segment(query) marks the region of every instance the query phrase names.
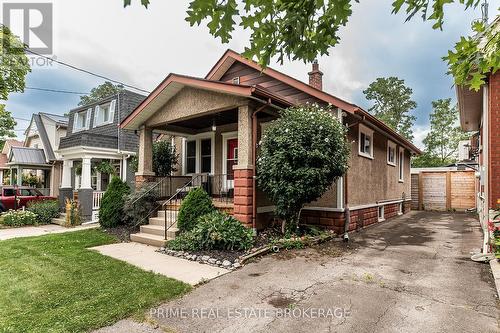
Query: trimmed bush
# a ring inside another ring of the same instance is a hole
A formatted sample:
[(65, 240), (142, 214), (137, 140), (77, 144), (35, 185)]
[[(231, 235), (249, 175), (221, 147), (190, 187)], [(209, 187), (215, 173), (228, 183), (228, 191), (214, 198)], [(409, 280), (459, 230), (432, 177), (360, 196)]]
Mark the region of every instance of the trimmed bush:
[(140, 189), (133, 193), (129, 194), (126, 198), (124, 206), (124, 210), (125, 218), (126, 223), (130, 225), (138, 225), (139, 223), (143, 224), (148, 222), (147, 216), (156, 206), (159, 199), (159, 195), (157, 190), (151, 190), (152, 185), (143, 185)]
[(129, 186), (118, 177), (113, 177), (107, 189), (102, 198), (101, 205), (99, 212), (99, 221), (102, 227), (113, 227), (124, 224), (124, 205), (126, 196), (131, 192)]
[(37, 216), (34, 212), (20, 210), (14, 211), (16, 210), (11, 210), (6, 213), (2, 214), (2, 218), (1, 220), (4, 225), (17, 227), (31, 225), (36, 225), (38, 224), (37, 220)]
[(60, 209), (58, 200), (44, 200), (42, 201), (32, 201), (28, 202), (27, 206), (27, 210), (32, 212), (36, 214), (38, 218), (37, 217), (38, 224), (50, 224), (53, 218), (57, 218), (60, 214)]
[(188, 231), (192, 230), (195, 226), (199, 217), (212, 212), (216, 210), (209, 195), (201, 188), (196, 188), (191, 190), (182, 202), (178, 215), (177, 227), (178, 227), (180, 231)]
[(252, 247), (254, 239), (252, 230), (243, 226), (241, 222), (237, 220), (233, 217), (218, 211), (214, 211), (199, 218), (197, 223), (192, 231), (185, 232), (175, 239), (167, 243), (167, 247), (174, 250), (194, 251), (201, 250), (246, 250)]

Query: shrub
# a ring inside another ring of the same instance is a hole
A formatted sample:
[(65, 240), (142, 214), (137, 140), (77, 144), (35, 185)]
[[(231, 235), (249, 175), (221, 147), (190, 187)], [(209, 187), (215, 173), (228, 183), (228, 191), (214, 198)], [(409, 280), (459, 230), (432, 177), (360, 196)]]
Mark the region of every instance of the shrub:
[(204, 250), (245, 250), (251, 248), (254, 240), (252, 230), (245, 227), (237, 220), (233, 217), (225, 214), (218, 211), (214, 211), (199, 218), (197, 224), (192, 231), (184, 232), (175, 239), (167, 243), (167, 247), (174, 250), (185, 250), (189, 251)]
[(126, 198), (124, 206), (124, 210), (125, 218), (126, 223), (130, 225), (137, 225), (140, 223), (146, 222), (148, 220), (144, 218), (156, 207), (156, 203), (159, 199), (158, 191), (152, 189), (152, 185), (143, 185), (140, 189), (133, 193), (129, 194)]
[(53, 218), (59, 217), (60, 211), (59, 202), (56, 200), (44, 200), (42, 201), (32, 201), (28, 202), (27, 206), (27, 210), (32, 212), (36, 214), (38, 218), (38, 224), (50, 224)]
[(9, 226), (14, 226), (14, 227), (30, 225), (37, 225), (37, 216), (34, 212), (20, 210), (14, 211), (16, 210), (11, 210), (2, 215), (2, 224)]
[(195, 226), (198, 218), (206, 214), (213, 212), (215, 208), (209, 195), (201, 188), (196, 188), (191, 190), (183, 201), (180, 208), (178, 215), (177, 227), (182, 231), (188, 231), (192, 230)]
[(152, 151), (152, 156), (153, 160), (152, 162), (153, 172), (155, 172), (156, 176), (163, 177), (169, 176), (172, 171), (177, 171), (176, 166), (178, 159), (175, 146), (172, 146), (170, 142), (166, 141), (158, 141), (153, 144)]
[(276, 214), (283, 222), (281, 231), (285, 233), (285, 228), (294, 231), (297, 225), (299, 212), (304, 205), (317, 199), (322, 196), (338, 177), (342, 176), (347, 170), (350, 147), (346, 137), (346, 129), (333, 114), (333, 108), (308, 104), (303, 106), (289, 108), (281, 112), (281, 117), (273, 121), (263, 136), (257, 161), (257, 179), (259, 187), (264, 191), (276, 206)]
[(125, 198), (130, 192), (129, 186), (118, 177), (113, 177), (107, 189), (102, 198), (101, 205), (99, 212), (99, 219), (101, 226), (106, 227), (114, 227), (123, 223), (124, 206)]

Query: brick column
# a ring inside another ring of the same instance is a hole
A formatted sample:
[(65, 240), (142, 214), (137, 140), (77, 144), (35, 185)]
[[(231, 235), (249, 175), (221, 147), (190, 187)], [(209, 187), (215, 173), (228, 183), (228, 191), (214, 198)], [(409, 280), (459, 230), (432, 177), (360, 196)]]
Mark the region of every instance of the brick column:
[(489, 202), (489, 208), (495, 209), (499, 206), (500, 194), (500, 72), (497, 72), (489, 77), (489, 84), (488, 97), (489, 101), (488, 105), (489, 111), (489, 146), (488, 160)]
[(252, 227), (252, 213), (253, 209), (252, 202), (253, 189), (252, 186), (253, 169), (234, 169), (234, 217), (243, 223), (246, 227)]

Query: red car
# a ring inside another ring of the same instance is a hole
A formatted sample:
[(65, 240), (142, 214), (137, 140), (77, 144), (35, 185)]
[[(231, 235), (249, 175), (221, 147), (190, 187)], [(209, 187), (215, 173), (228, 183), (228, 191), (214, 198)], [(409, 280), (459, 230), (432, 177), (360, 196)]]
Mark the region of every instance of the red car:
[(45, 196), (39, 191), (35, 188), (24, 186), (4, 186), (0, 188), (0, 213), (7, 211), (11, 209), (17, 209), (27, 205), (26, 204), (30, 201), (47, 200), (57, 200), (57, 198), (49, 196)]

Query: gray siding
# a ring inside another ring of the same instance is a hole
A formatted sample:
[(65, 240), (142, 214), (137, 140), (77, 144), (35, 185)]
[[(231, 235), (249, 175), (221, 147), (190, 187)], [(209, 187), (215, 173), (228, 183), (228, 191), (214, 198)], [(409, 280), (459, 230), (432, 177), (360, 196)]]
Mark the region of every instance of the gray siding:
[[(70, 111), (69, 116), (68, 132), (65, 138), (61, 138), (59, 149), (81, 146), (112, 148), (128, 151), (136, 152), (138, 149), (138, 137), (133, 131), (120, 129), (119, 126), (120, 122), (138, 106), (145, 98), (145, 96), (125, 90), (118, 94), (103, 99), (97, 102), (74, 109)], [(96, 106), (113, 100), (117, 99), (113, 123), (95, 127), (93, 126)], [(73, 133), (73, 129), (74, 117), (77, 112), (86, 110), (92, 107), (89, 129)]]

